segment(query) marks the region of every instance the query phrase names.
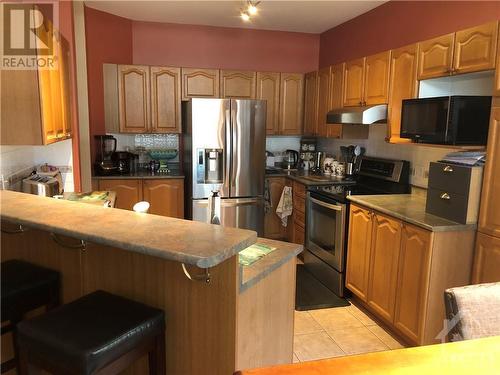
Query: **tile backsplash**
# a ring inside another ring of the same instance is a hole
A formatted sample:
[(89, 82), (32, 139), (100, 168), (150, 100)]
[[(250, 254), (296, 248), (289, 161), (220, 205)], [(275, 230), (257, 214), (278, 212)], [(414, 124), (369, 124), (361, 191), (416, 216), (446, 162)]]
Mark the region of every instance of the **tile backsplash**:
[[(166, 148), (179, 150), (179, 134), (110, 134), (117, 139), (117, 150), (124, 151), (128, 150), (132, 152), (137, 147), (143, 147), (146, 149), (153, 149)], [(172, 159), (172, 163), (178, 161), (179, 157)]]

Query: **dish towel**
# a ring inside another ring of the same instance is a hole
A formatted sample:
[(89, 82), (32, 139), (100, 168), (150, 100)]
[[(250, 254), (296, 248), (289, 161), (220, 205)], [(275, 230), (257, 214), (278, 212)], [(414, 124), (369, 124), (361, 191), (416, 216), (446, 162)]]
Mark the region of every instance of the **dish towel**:
[(292, 188), (286, 185), (283, 190), (280, 200), (276, 209), (276, 213), (278, 217), (280, 217), (283, 227), (287, 227), (287, 221), (288, 217), (292, 214), (293, 209)]
[(272, 207), (271, 195), (270, 193), (269, 180), (267, 179), (265, 180), (264, 193), (264, 204), (265, 214), (269, 213), (271, 211)]

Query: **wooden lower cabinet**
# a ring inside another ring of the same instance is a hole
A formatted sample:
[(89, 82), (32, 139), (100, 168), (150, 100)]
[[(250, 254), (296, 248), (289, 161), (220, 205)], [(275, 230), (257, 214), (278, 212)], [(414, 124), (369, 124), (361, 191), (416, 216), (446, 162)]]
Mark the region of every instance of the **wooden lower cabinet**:
[(426, 345), (440, 342), (439, 334), (443, 329), (443, 321), (445, 317), (443, 298), (445, 289), (470, 284), (475, 234), (473, 230), (465, 231), (433, 232), (357, 205), (351, 204), (346, 281), (346, 285), (363, 305), (409, 343), (416, 345)]
[(476, 237), (475, 256), (472, 279), (472, 283), (476, 284), (479, 283), (500, 282), (500, 238), (478, 232)]
[(285, 186), (285, 177), (268, 177), (267, 181), (269, 189), (271, 202), (271, 207), (269, 211), (265, 214), (264, 219), (264, 237), (271, 239), (286, 239), (286, 227), (283, 227), (281, 220), (276, 214), (276, 209), (280, 200), (281, 195)]
[(293, 230), (291, 238), (291, 242), (303, 245), (305, 244), (305, 212), (306, 187), (302, 184), (294, 181), (292, 186), (293, 196), (293, 212), (292, 216), (293, 220)]
[(405, 224), (401, 234), (401, 247), (399, 255), (399, 272), (397, 283), (393, 288), (396, 292), (395, 304), (394, 323), (395, 327), (415, 342), (419, 342), (422, 338), (423, 320), (422, 318), (425, 314), (425, 303), (427, 297), (429, 282), (429, 271), (431, 250), (432, 232), (420, 228), (412, 225)]
[(377, 213), (373, 217), (373, 227), (371, 240), (370, 263), (367, 302), (384, 320), (391, 322), (394, 316), (394, 303), (396, 292), (397, 273), (401, 239), (401, 232), (402, 222), (398, 220)]
[(183, 180), (177, 179), (165, 179), (153, 180), (145, 179), (143, 182), (143, 200), (144, 200), (150, 203), (150, 208), (149, 213), (159, 215), (180, 218), (184, 218), (184, 185)]
[(371, 245), (372, 225), (372, 212), (367, 209), (352, 204), (351, 207), (349, 221), (348, 252), (347, 261), (346, 284), (347, 288), (363, 301), (367, 302), (368, 280)]
[(142, 180), (138, 179), (103, 179), (99, 181), (99, 191), (112, 191), (116, 193), (115, 208), (131, 210), (136, 203), (142, 201)]
[(98, 184), (99, 190), (107, 190), (116, 192), (116, 199), (115, 208), (132, 210), (135, 203), (145, 200), (150, 203), (149, 213), (154, 214), (178, 218), (184, 218), (184, 179), (101, 179)]

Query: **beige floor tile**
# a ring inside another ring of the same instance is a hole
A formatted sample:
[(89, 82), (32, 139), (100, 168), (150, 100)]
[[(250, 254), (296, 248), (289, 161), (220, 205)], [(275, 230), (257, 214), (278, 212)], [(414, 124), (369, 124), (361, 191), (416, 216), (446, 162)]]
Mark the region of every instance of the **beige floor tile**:
[(346, 307), (339, 307), (335, 308), (316, 310), (309, 311), (310, 315), (318, 322), (321, 327), (328, 331), (341, 330), (348, 328), (359, 327), (363, 327), (363, 323), (359, 320), (352, 314), (349, 311)]
[(296, 355), (297, 354), (293, 353), (293, 363), (299, 363), (300, 361)]
[(399, 341), (383, 328), (379, 326), (368, 326), (367, 328), (373, 333), (386, 345), (391, 349), (397, 349), (406, 348), (404, 347), (406, 346), (399, 342)]
[(328, 333), (339, 347), (347, 354), (357, 354), (389, 350), (388, 346), (383, 343), (379, 338), (366, 327), (360, 327), (358, 328), (350, 328), (341, 330), (327, 331)]
[(377, 325), (376, 321), (373, 319), (367, 311), (351, 303), (351, 305), (347, 307), (348, 311), (358, 319), (365, 326), (370, 326)]
[(306, 361), (323, 359), (341, 356), (345, 355), (343, 351), (339, 347), (326, 332), (318, 332), (294, 336), (294, 353), (300, 361)]
[(311, 316), (308, 311), (295, 311), (294, 334), (302, 334), (318, 332), (324, 330)]

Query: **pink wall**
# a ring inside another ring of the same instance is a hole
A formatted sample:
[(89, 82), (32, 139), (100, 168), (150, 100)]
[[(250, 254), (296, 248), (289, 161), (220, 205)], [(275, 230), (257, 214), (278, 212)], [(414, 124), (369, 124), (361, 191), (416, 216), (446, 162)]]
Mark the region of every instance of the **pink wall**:
[(266, 71), (299, 72), (306, 72), (317, 69), (318, 65), (319, 45), (319, 35), (313, 34), (256, 30), (202, 26), (133, 21), (133, 64), (166, 65), (188, 67), (199, 67)]
[(102, 63), (132, 64), (132, 21), (87, 7), (85, 7), (85, 24), (86, 42), (88, 85), (90, 132), (91, 136), (105, 133), (104, 112), (103, 71)]
[(490, 21), (500, 19), (500, 1), (391, 1), (321, 34), (319, 65), (322, 67), (409, 44), (466, 28)]

